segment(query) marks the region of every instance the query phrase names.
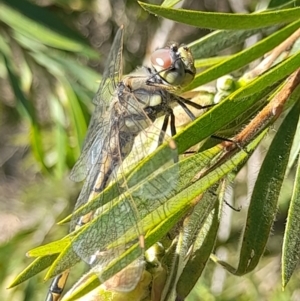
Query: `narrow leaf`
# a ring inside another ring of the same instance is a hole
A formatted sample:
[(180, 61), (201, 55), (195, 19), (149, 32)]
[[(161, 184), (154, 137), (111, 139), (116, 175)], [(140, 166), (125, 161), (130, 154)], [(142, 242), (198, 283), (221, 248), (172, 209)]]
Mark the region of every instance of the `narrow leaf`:
[[(191, 42), (188, 46), (191, 50), (194, 58), (201, 58), (212, 57), (216, 55), (221, 51), (228, 48), (239, 44), (244, 43), (247, 38), (258, 33), (263, 33), (266, 29), (251, 29), (249, 30), (222, 30), (214, 31), (211, 33), (206, 35), (198, 40)], [(214, 58), (217, 59), (219, 56)]]
[(71, 237), (67, 236), (66, 237), (60, 240), (56, 241), (50, 243), (33, 249), (27, 252), (27, 256), (32, 257), (41, 257), (45, 256), (59, 253), (63, 251), (70, 243), (70, 238)]
[(53, 255), (42, 256), (44, 257), (39, 257), (33, 261), (30, 265), (17, 276), (9, 286), (8, 288), (11, 288), (31, 278), (42, 271), (49, 267), (54, 261), (58, 255), (56, 254), (51, 254)]
[(60, 19), (58, 19), (56, 15), (51, 13), (48, 9), (35, 5), (28, 1), (22, 0), (23, 1), (13, 0), (0, 2), (0, 20), (27, 37), (32, 38), (49, 46), (74, 52), (80, 52), (92, 57), (96, 57), (97, 53), (92, 48), (88, 46), (85, 40), (76, 32), (64, 25)]
[(299, 220), (300, 212), (300, 158), (298, 158), (298, 162), (292, 197), (289, 209), (287, 221), (284, 238), (283, 244), (282, 261), (282, 287), (285, 288), (297, 266), (299, 262), (300, 254), (300, 247), (299, 249), (300, 241), (300, 218)]
[(288, 162), (290, 152), (294, 136), (296, 129), (300, 111), (300, 103), (298, 102), (292, 109), (286, 117), (280, 127), (271, 145), (260, 170), (252, 195), (249, 209), (247, 219), (240, 255), (240, 261), (235, 274), (242, 275), (253, 270), (257, 266), (258, 262), (264, 251), (271, 229), (277, 209), (277, 203)]
[(222, 197), (215, 202), (214, 207), (212, 211), (205, 221), (204, 225), (201, 229), (197, 236), (193, 250), (193, 252), (184, 269), (178, 281), (177, 286), (177, 295), (184, 300), (193, 288), (202, 274), (205, 267), (215, 246), (215, 242), (217, 237), (222, 209), (223, 202)]
[[(254, 60), (259, 58), (279, 44), (291, 35), (294, 31), (298, 29), (300, 25), (300, 20), (287, 26), (282, 29), (277, 31), (271, 35), (260, 41), (254, 45), (248, 48), (243, 50), (238, 53), (231, 56), (227, 59), (220, 63), (204, 71), (197, 75), (192, 83), (184, 89), (187, 91), (216, 79), (233, 71), (245, 66)], [(299, 65), (299, 61), (294, 66), (294, 71)]]
[(240, 14), (218, 13), (196, 11), (181, 9), (173, 9), (145, 3), (138, 1), (142, 8), (156, 15), (185, 24), (203, 28), (216, 29), (232, 29), (230, 30), (259, 28), (277, 24), (289, 22), (299, 19), (300, 15), (300, 8), (296, 8), (284, 9), (276, 11), (265, 11), (261, 13), (249, 14)]

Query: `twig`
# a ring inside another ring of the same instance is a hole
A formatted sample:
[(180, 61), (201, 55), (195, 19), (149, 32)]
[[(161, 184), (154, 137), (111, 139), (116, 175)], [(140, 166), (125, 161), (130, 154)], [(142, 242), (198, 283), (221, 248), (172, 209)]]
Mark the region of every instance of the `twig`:
[[(300, 38), (300, 29), (298, 29), (288, 38), (283, 42), (273, 49), (261, 63), (256, 67), (244, 76), (248, 79), (252, 79), (258, 76), (269, 69), (275, 61), (280, 55), (286, 51), (291, 49), (296, 40)], [(286, 56), (288, 56), (288, 53), (286, 53)]]

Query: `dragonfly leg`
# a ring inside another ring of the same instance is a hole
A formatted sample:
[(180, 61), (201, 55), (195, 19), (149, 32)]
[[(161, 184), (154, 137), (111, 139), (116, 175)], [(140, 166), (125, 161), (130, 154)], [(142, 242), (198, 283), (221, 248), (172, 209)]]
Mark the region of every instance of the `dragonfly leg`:
[[(226, 201), (226, 199), (223, 199), (223, 201), (225, 204), (226, 205), (231, 209), (234, 211), (239, 212), (241, 211), (242, 207), (242, 206), (237, 207), (237, 208), (233, 206)], [(214, 196), (218, 196), (217, 195), (215, 192), (211, 191), (211, 192)]]
[(180, 100), (184, 103), (193, 107), (200, 110), (209, 108), (214, 106), (217, 104), (201, 105), (187, 99), (182, 97), (176, 96), (176, 100)]
[(195, 115), (191, 112), (184, 102), (183, 103), (180, 99), (176, 99), (178, 104), (182, 107), (185, 112), (189, 117), (192, 121), (196, 119)]
[(216, 135), (211, 135), (211, 139), (212, 138), (223, 141), (224, 142), (229, 142), (233, 144), (241, 150), (242, 150), (246, 153), (249, 154), (249, 152), (241, 145), (240, 144), (240, 143), (232, 139)]
[(162, 144), (163, 140), (164, 139), (168, 124), (170, 116), (170, 111), (168, 110), (165, 115), (163, 123), (159, 136), (158, 142), (158, 146)]
[(175, 95), (175, 99), (180, 106), (182, 107), (185, 112), (189, 117), (192, 121), (196, 119), (195, 115), (194, 115), (186, 105), (189, 105), (199, 110), (201, 110), (209, 108), (215, 105), (215, 104), (206, 105), (204, 106), (200, 105), (182, 97), (176, 96)]
[(170, 109), (170, 121), (171, 135), (172, 137), (176, 135), (175, 119), (175, 117), (174, 113), (172, 109)]
[[(203, 106), (193, 102), (187, 99), (177, 96), (175, 98), (178, 104), (184, 109), (185, 113), (189, 116), (192, 121), (195, 120), (196, 117), (195, 116), (189, 109), (186, 105), (189, 105), (199, 110), (209, 108), (215, 105), (216, 104), (212, 104)], [(234, 144), (235, 145), (240, 149), (246, 151), (244, 152), (248, 153), (239, 143), (231, 139), (223, 137), (216, 135), (211, 135), (211, 138), (217, 139), (223, 141), (229, 142)]]

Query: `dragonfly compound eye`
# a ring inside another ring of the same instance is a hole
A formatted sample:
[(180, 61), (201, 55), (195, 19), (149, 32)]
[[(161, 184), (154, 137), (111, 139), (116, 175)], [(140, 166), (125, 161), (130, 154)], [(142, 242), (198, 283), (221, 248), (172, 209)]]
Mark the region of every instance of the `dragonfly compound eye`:
[(167, 70), (172, 67), (173, 62), (173, 58), (171, 57), (171, 53), (169, 49), (167, 48), (161, 48), (163, 49), (158, 49), (152, 53), (151, 58), (151, 62), (156, 71), (160, 72), (161, 71)]
[(177, 44), (173, 44), (168, 48), (164, 48), (156, 50), (151, 56), (151, 61), (152, 65), (155, 70), (159, 75), (161, 79), (171, 85), (178, 86), (183, 86), (189, 84), (193, 79), (195, 75), (196, 71), (194, 65), (194, 60), (192, 54), (186, 46), (178, 48)]

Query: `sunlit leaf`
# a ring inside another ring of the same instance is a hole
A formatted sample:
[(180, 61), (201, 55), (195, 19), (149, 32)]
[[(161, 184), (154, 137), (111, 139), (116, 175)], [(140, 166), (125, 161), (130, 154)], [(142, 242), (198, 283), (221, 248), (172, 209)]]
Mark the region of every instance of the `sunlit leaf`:
[(216, 30), (211, 33), (206, 35), (198, 40), (196, 40), (188, 44), (195, 58), (200, 58), (211, 57), (218, 54), (221, 51), (228, 48), (245, 42), (246, 39), (255, 34), (261, 33), (266, 29), (251, 29), (247, 30)]
[[(254, 45), (236, 54), (231, 56), (226, 60), (208, 69), (197, 75), (193, 82), (185, 89), (189, 90), (209, 82), (240, 68), (246, 65), (256, 59), (260, 57), (264, 54), (272, 49), (285, 39), (289, 37), (294, 31), (298, 29), (300, 25), (300, 21), (291, 24), (260, 41)], [(294, 64), (294, 71), (297, 67), (298, 60), (295, 66)]]
[(55, 254), (51, 254), (53, 255), (49, 255), (42, 257), (40, 257), (36, 259), (23, 271), (11, 282), (9, 287), (7, 288), (11, 288), (31, 278), (42, 271), (49, 267), (57, 257), (59, 255)]
[(277, 203), (284, 178), (291, 148), (297, 124), (300, 111), (299, 101), (292, 109), (286, 117), (272, 142), (268, 152), (261, 167), (251, 198), (245, 229), (243, 236), (243, 241), (240, 253), (240, 258), (238, 266), (236, 270), (226, 263), (218, 261), (229, 271), (237, 275), (242, 275), (253, 270), (257, 265), (263, 253), (270, 234), (271, 229), (277, 210)]
[(46, 245), (41, 246), (31, 250), (27, 252), (27, 256), (32, 257), (40, 257), (55, 254), (62, 252), (70, 243), (70, 238), (66, 237), (65, 238), (58, 241), (55, 241)]
[(285, 232), (283, 244), (282, 261), (282, 287), (285, 288), (296, 268), (299, 262), (300, 254), (299, 243), (300, 245), (300, 235), (299, 237), (300, 225), (299, 217), (300, 211), (300, 185), (299, 187), (300, 179), (300, 162), (298, 162), (296, 176), (294, 180), (294, 184), (293, 193), (288, 214), (287, 222)]
[(300, 15), (300, 8), (296, 8), (284, 9), (276, 11), (265, 11), (261, 13), (251, 14), (239, 14), (219, 13), (196, 11), (181, 9), (173, 9), (140, 2), (138, 3), (146, 10), (156, 15), (182, 23), (203, 28), (216, 29), (248, 29), (259, 28), (293, 21), (298, 19)]

